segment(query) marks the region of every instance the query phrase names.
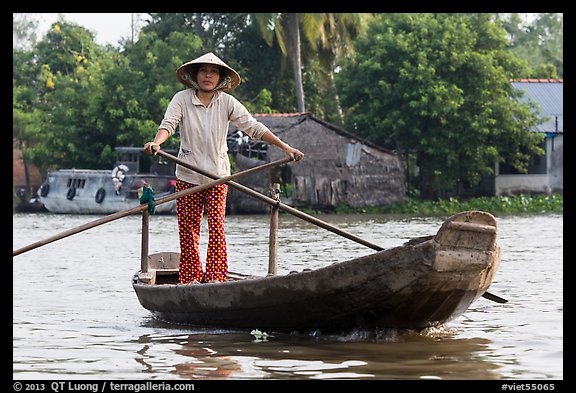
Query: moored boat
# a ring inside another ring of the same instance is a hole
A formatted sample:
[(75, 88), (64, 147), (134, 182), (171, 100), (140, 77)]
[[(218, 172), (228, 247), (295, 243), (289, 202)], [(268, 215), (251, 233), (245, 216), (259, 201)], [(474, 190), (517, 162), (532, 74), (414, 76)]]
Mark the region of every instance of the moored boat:
[[(46, 180), (39, 190), (38, 195), (39, 200), (50, 213), (107, 214), (124, 210), (139, 205), (139, 195), (144, 184), (148, 184), (154, 190), (156, 199), (168, 195), (175, 191), (174, 165), (158, 158), (144, 157), (142, 153), (143, 148), (127, 147), (117, 147), (118, 159), (112, 170), (72, 169), (62, 169), (48, 173)], [(157, 206), (156, 213), (175, 213), (175, 201)]]

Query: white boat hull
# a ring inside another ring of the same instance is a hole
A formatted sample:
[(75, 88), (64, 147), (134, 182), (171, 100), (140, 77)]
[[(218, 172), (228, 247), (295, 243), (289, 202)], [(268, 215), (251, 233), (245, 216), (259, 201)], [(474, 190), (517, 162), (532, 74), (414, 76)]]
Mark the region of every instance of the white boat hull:
[[(67, 214), (109, 214), (135, 207), (140, 205), (138, 191), (144, 181), (150, 184), (155, 192), (156, 199), (173, 191), (169, 189), (169, 182), (174, 176), (142, 175), (127, 175), (118, 195), (115, 190), (110, 171), (106, 170), (85, 170), (67, 169), (49, 173), (45, 183), (39, 191), (39, 200), (49, 212)], [(156, 206), (156, 213), (176, 213), (175, 200)]]

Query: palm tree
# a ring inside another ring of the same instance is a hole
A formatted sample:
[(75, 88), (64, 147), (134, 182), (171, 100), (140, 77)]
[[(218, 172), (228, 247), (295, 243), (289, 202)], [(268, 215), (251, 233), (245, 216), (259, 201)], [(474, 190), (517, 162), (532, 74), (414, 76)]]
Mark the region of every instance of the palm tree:
[(327, 13), (321, 14), (322, 18), (321, 29), (316, 34), (306, 35), (313, 48), (317, 51), (320, 63), (326, 71), (326, 76), (328, 88), (332, 94), (340, 124), (343, 124), (344, 120), (339, 97), (336, 88), (334, 78), (335, 71), (338, 59), (344, 56), (352, 54), (354, 50), (353, 41), (364, 29), (370, 14), (354, 13)]
[(337, 58), (345, 53), (351, 53), (353, 40), (362, 30), (367, 14), (339, 13), (260, 13), (253, 16), (265, 41), (271, 46), (275, 37), (283, 54), (290, 53), (293, 67), (296, 90), (297, 106), (299, 112), (305, 112), (305, 100), (302, 79), (301, 44), (300, 35), (301, 28), (307, 40), (319, 56), (321, 62), (326, 65), (329, 87), (336, 101), (340, 117), (342, 120), (342, 113), (334, 84), (334, 73)]
[(286, 56), (289, 51), (292, 55), (292, 62), (296, 89), (297, 107), (299, 112), (305, 112), (305, 105), (302, 78), (301, 52), (300, 43), (300, 14), (294, 13), (259, 13), (254, 15), (255, 20), (260, 30), (262, 36), (269, 46), (272, 46), (275, 36), (283, 54)]

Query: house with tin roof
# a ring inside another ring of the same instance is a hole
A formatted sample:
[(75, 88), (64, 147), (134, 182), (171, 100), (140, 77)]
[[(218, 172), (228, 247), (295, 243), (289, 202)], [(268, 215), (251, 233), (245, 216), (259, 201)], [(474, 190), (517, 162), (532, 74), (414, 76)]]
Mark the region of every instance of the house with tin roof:
[(514, 88), (524, 91), (524, 95), (520, 98), (521, 102), (533, 102), (539, 109), (542, 123), (533, 127), (531, 131), (546, 134), (542, 147), (545, 152), (542, 156), (533, 156), (530, 161), (527, 173), (519, 173), (510, 166), (505, 164), (496, 164), (494, 180), (494, 195), (540, 194), (563, 193), (563, 79), (516, 79), (511, 82)]
[[(290, 163), (264, 174), (260, 173), (240, 178), (238, 182), (267, 195), (272, 183), (279, 183), (281, 187), (280, 201), (296, 207), (303, 207), (324, 210), (330, 210), (341, 204), (357, 208), (390, 204), (403, 201), (405, 196), (405, 184), (403, 164), (397, 154), (358, 137), (341, 128), (316, 118), (309, 113), (290, 113), (288, 114), (255, 114), (255, 118), (263, 123), (276, 135), (287, 143), (299, 149), (306, 155), (304, 160), (296, 163)], [(233, 159), (234, 170), (239, 171), (284, 158), (285, 154), (279, 149), (264, 142), (251, 140), (231, 123), (228, 134), (228, 147)], [(267, 211), (267, 205), (231, 187), (228, 194), (228, 207), (231, 213), (262, 213)]]
[(520, 173), (507, 163), (495, 163), (494, 175), (485, 175), (477, 186), (467, 190), (460, 189), (459, 194), (465, 196), (499, 196), (529, 194), (540, 194), (563, 193), (563, 79), (515, 79), (511, 81), (513, 87), (523, 92), (520, 102), (532, 102), (539, 112), (542, 122), (532, 127), (531, 131), (544, 134), (545, 138), (541, 146), (544, 151), (544, 155), (533, 155), (529, 161), (527, 173)]

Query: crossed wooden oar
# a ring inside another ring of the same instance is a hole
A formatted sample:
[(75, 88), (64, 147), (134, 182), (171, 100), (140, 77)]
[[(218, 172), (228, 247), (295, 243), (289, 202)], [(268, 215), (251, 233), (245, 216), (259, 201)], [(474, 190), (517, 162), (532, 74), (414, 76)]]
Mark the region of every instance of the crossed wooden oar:
[[(239, 178), (284, 164), (293, 160), (288, 157), (227, 176), (221, 177), (216, 176), (192, 165), (158, 148), (154, 153), (182, 166), (215, 180), (211, 182), (174, 193), (154, 201), (154, 205), (165, 203), (189, 194), (204, 190), (219, 184), (225, 183), (266, 203), (278, 208), (304, 220), (377, 251), (382, 251), (384, 248), (345, 231), (335, 226), (278, 201), (257, 192), (234, 181)], [(126, 216), (141, 212), (149, 208), (147, 204), (117, 212), (86, 224), (77, 227), (13, 251), (13, 256), (19, 255), (23, 253), (61, 239)], [(486, 291), (482, 296), (487, 299), (499, 303), (506, 303), (507, 300)], [(296, 157), (295, 161), (299, 161), (300, 157)]]

